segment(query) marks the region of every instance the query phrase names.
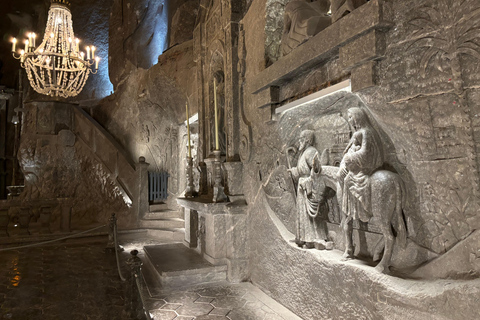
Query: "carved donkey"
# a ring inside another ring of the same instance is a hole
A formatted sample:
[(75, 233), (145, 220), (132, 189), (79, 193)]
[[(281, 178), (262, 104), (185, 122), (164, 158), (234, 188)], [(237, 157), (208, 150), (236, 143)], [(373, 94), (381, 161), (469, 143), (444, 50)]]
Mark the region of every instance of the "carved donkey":
[[(381, 260), (375, 269), (380, 272), (385, 273), (389, 273), (389, 268), (393, 250), (393, 246), (395, 242), (399, 243), (402, 247), (406, 246), (407, 231), (403, 215), (403, 210), (405, 203), (405, 190), (403, 182), (398, 174), (385, 170), (378, 170), (371, 175), (370, 179), (372, 216), (376, 218), (380, 225), (384, 238), (384, 252)], [(342, 189), (337, 178), (339, 167), (329, 166), (322, 166), (322, 173), (327, 181), (327, 185), (337, 191), (337, 199), (342, 199)], [(345, 223), (343, 227), (346, 239), (346, 248), (344, 257), (352, 257), (353, 247), (352, 235), (353, 229), (352, 223)], [(396, 236), (394, 236), (393, 230), (395, 230)]]

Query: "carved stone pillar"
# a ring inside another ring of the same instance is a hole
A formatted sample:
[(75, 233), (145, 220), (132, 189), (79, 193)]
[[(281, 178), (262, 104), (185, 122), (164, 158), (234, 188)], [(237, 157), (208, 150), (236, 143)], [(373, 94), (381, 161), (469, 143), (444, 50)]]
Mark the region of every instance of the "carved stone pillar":
[(149, 207), (148, 194), (148, 171), (149, 163), (146, 162), (144, 157), (139, 157), (139, 162), (136, 167), (137, 174), (138, 180), (138, 195), (136, 200), (137, 206), (137, 222), (142, 219), (147, 212)]

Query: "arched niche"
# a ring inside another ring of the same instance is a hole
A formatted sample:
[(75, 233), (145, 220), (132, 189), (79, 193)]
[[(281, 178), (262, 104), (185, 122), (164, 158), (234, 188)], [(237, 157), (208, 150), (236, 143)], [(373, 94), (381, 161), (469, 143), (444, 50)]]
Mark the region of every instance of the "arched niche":
[[(217, 116), (218, 126), (218, 132), (219, 148), (222, 155), (226, 155), (227, 146), (226, 123), (226, 110), (225, 83), (224, 60), (224, 56), (220, 50), (215, 50), (210, 57), (209, 65), (208, 88), (208, 102), (205, 114), (206, 125), (205, 132), (206, 133), (205, 140), (207, 148), (207, 156), (212, 155), (216, 147), (215, 134), (215, 88), (216, 90)], [(220, 46), (221, 44), (219, 40), (216, 43)]]

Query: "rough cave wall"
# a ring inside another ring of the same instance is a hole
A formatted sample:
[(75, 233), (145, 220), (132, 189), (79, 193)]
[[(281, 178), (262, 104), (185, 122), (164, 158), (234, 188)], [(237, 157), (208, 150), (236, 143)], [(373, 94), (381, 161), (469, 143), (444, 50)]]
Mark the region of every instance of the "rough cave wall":
[[(478, 130), (477, 115), (480, 110), (478, 100), (480, 79), (478, 45), (480, 40), (475, 30), (479, 22), (477, 1), (427, 1), (384, 1), (383, 12), (393, 24), (385, 35), (385, 56), (374, 64), (376, 86), (354, 93), (365, 105), (380, 132), (385, 135), (386, 159), (406, 183), (409, 193), (409, 238), (428, 250), (428, 260), (440, 254), (454, 265), (459, 257), (452, 248), (461, 241), (466, 250), (461, 259), (466, 262), (462, 270), (479, 275), (478, 244), (471, 233), (479, 229), (480, 217), (478, 213)], [(362, 297), (351, 297), (338, 304), (327, 301), (322, 291), (326, 283), (346, 276), (333, 275), (323, 281), (324, 267), (318, 266), (316, 257), (291, 247), (272, 230), (272, 221), (265, 213), (261, 187), (279, 164), (285, 164), (285, 149), (295, 138), (282, 133), (279, 122), (271, 121), (271, 108), (257, 108), (264, 105), (264, 97), (246, 92), (245, 99), (248, 120), (252, 123), (253, 141), (251, 160), (245, 163), (244, 187), (249, 207), (249, 235), (253, 249), (250, 256), (251, 279), (274, 297), (305, 318), (315, 318), (323, 312), (326, 318), (347, 318), (355, 314), (360, 318), (377, 319), (394, 317), (392, 312), (407, 313), (392, 309), (385, 313), (378, 305), (367, 309), (362, 306), (373, 299), (372, 294)], [(263, 31), (269, 17), (268, 0), (253, 1), (248, 12), (242, 21), (245, 29), (246, 57), (246, 87), (266, 66), (265, 47), (258, 44), (269, 43)], [(342, 67), (337, 56), (332, 55), (327, 62), (294, 77), (279, 88), (279, 102), (316, 91), (326, 83), (351, 77), (350, 72)], [(417, 310), (411, 314), (416, 318), (428, 317), (424, 309), (409, 305), (407, 309)], [(319, 115), (313, 114), (310, 118), (298, 121), (307, 127), (314, 124)], [(322, 301), (335, 309), (321, 311), (318, 301)], [(456, 42), (457, 52), (444, 45)], [(340, 288), (346, 284), (332, 284), (327, 288)], [(354, 295), (364, 290), (357, 286)], [(446, 265), (436, 264), (437, 271)], [(290, 131), (291, 136), (298, 135), (298, 131)], [(472, 318), (472, 314), (465, 314), (465, 318)], [(289, 288), (282, 288), (282, 284), (288, 284)], [(445, 313), (445, 319), (453, 316)]]
[(165, 1), (141, 0), (143, 1), (121, 0), (114, 0), (111, 6), (109, 36), (109, 73), (110, 79), (116, 91), (120, 82), (125, 80), (129, 74), (139, 68), (148, 69), (158, 62), (158, 57), (167, 47), (167, 29), (168, 23), (166, 6)]
[[(183, 136), (179, 137), (181, 127), (185, 119), (185, 104), (187, 99), (193, 92), (191, 76), (194, 65), (192, 57), (192, 40), (187, 42), (172, 49), (160, 56), (159, 63), (147, 70), (140, 68), (133, 70), (118, 87), (114, 95), (104, 100), (101, 105), (93, 110), (94, 117), (115, 137), (135, 161), (141, 156), (146, 157), (146, 162), (150, 164), (148, 171), (165, 171), (170, 174), (169, 183), (169, 197), (167, 201), (169, 206), (176, 207), (175, 196), (183, 191), (184, 185), (180, 183), (180, 176), (184, 175), (179, 163), (185, 156), (185, 149), (180, 150), (179, 141), (183, 141)], [(190, 105), (190, 115), (197, 113), (195, 105)], [(190, 101), (194, 101), (193, 97)]]

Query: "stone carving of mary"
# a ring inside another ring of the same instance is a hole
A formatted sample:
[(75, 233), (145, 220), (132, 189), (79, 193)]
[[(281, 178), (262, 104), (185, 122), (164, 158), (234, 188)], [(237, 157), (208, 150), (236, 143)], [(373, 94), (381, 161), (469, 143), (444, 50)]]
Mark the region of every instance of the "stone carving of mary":
[(348, 121), (353, 128), (354, 132), (344, 152), (344, 155), (340, 165), (339, 176), (343, 196), (341, 200), (342, 210), (347, 217), (347, 221), (359, 219), (364, 222), (368, 222), (371, 216), (371, 194), (369, 180), (371, 174), (377, 170), (383, 165), (384, 159), (381, 141), (376, 131), (370, 123), (366, 114), (362, 109), (356, 107), (348, 110)]

